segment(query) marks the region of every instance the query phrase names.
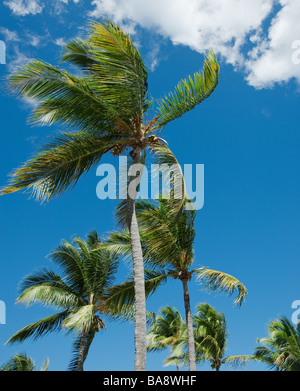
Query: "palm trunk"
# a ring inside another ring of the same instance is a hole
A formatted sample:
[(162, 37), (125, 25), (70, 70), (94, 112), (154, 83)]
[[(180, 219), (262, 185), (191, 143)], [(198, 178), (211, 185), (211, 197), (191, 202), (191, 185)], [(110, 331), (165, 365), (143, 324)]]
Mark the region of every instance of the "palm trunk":
[(196, 371), (195, 349), (194, 334), (192, 319), (190, 305), (190, 300), (187, 279), (182, 279), (183, 288), (184, 294), (184, 303), (186, 316), (186, 320), (188, 333), (188, 347), (189, 367), (190, 371)]
[(80, 340), (80, 344), (78, 354), (78, 358), (77, 371), (83, 371), (84, 358), (84, 354), (86, 342), (88, 332), (83, 332)]
[[(134, 335), (135, 343), (135, 371), (146, 371), (146, 337), (147, 333), (146, 328), (146, 303), (145, 292), (144, 269), (143, 257), (140, 237), (136, 215), (135, 203), (136, 199), (137, 191), (135, 186), (135, 190), (127, 197), (128, 213), (128, 228), (130, 233), (133, 264), (134, 283), (135, 295), (135, 331)], [(139, 149), (133, 163), (135, 164), (140, 163), (141, 156), (141, 152)], [(139, 181), (136, 181), (137, 176), (129, 177), (129, 187), (135, 179), (134, 186), (138, 185)], [(139, 178), (141, 178), (142, 172), (140, 172)]]

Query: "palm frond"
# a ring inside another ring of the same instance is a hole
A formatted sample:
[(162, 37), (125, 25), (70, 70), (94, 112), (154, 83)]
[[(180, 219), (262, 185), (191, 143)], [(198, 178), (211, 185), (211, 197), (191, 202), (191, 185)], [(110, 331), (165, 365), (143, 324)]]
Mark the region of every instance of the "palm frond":
[(184, 79), (180, 81), (173, 92), (169, 93), (166, 97), (161, 100), (157, 110), (157, 114), (159, 117), (158, 124), (161, 128), (171, 121), (182, 116), (185, 113), (189, 111), (209, 97), (216, 87), (218, 83), (219, 75), (219, 65), (213, 52), (210, 52), (208, 56), (205, 60), (203, 70), (194, 74), (193, 78)]
[[(135, 299), (134, 282), (132, 278), (122, 284), (121, 284), (108, 288), (105, 303), (106, 301), (107, 312), (111, 313), (109, 312), (116, 313), (120, 311), (122, 314), (127, 306), (131, 306), (135, 304)], [(161, 284), (166, 281), (168, 276), (164, 272), (158, 271), (154, 271), (145, 269), (145, 290), (146, 298), (153, 294), (160, 285)]]
[(31, 324), (23, 328), (13, 335), (6, 343), (17, 343), (22, 342), (31, 337), (35, 340), (51, 332), (58, 331), (60, 330), (63, 322), (70, 312), (68, 309), (62, 312), (54, 315), (49, 316)]
[(93, 88), (103, 99), (108, 105), (119, 109), (119, 117), (126, 122), (128, 118), (132, 118), (134, 114), (139, 121), (144, 111), (148, 107), (147, 96), (147, 73), (140, 54), (133, 44), (130, 35), (124, 32), (113, 22), (107, 20), (104, 24), (96, 23), (91, 23), (91, 32), (88, 42), (92, 49), (91, 51), (97, 61), (92, 65), (93, 81)]
[(174, 215), (179, 215), (182, 211), (185, 205), (188, 195), (187, 195), (185, 183), (183, 173), (181, 167), (173, 153), (165, 143), (154, 143), (149, 146), (150, 150), (154, 153), (156, 168), (152, 174), (157, 176), (161, 175), (164, 181), (163, 185), (168, 186), (170, 191), (167, 193), (158, 194), (156, 198), (168, 198), (171, 204), (170, 207), (169, 214)]
[(69, 42), (64, 46), (62, 55), (61, 60), (63, 62), (68, 62), (75, 65), (80, 67), (82, 70), (90, 72), (94, 64), (95, 66), (95, 55), (94, 57), (91, 51), (92, 49), (90, 43), (81, 39), (77, 38)]
[(28, 306), (33, 304), (39, 302), (46, 306), (52, 306), (59, 309), (62, 308), (66, 309), (76, 305), (80, 302), (80, 298), (76, 294), (57, 274), (45, 268), (43, 268), (29, 275), (24, 278), (20, 285), (20, 294), (17, 300), (17, 303), (21, 303)]
[(231, 295), (236, 292), (239, 293), (234, 301), (235, 304), (241, 305), (245, 299), (248, 293), (246, 287), (238, 280), (234, 277), (226, 273), (206, 268), (203, 268), (194, 270), (196, 273), (199, 281), (204, 284), (204, 289), (207, 290), (219, 293), (225, 293)]
[(34, 124), (46, 125), (50, 125), (56, 122), (63, 123), (78, 129), (91, 130), (96, 129), (100, 131), (107, 128), (109, 122), (117, 117), (117, 111), (107, 106), (100, 97), (91, 88), (87, 80), (75, 76), (50, 64), (40, 61), (34, 61), (22, 67), (18, 67), (8, 78), (8, 85), (11, 92), (25, 98), (30, 98), (38, 102), (38, 106), (34, 111), (31, 120)]
[(78, 333), (85, 331), (87, 332), (90, 328), (91, 327), (95, 312), (95, 306), (92, 304), (88, 305), (87, 305), (77, 308), (69, 313), (68, 317), (63, 320), (62, 326), (70, 331), (75, 331)]
[(19, 371), (34, 371), (35, 369), (35, 364), (33, 360), (24, 353), (20, 354), (15, 354), (7, 363), (2, 366), (1, 365), (0, 371), (14, 371), (12, 372)]
[(79, 132), (75, 134), (67, 133), (63, 133), (60, 137), (56, 137), (52, 143), (45, 146), (43, 150), (37, 154), (37, 156), (29, 160), (21, 167), (14, 172), (8, 186), (1, 190), (0, 195), (9, 194), (26, 188), (37, 199), (44, 201), (48, 201), (53, 197), (62, 194), (68, 187), (73, 188), (81, 176), (98, 163), (102, 156), (111, 144), (106, 139), (98, 138), (94, 134), (83, 132)]
[(223, 362), (230, 365), (234, 367), (244, 366), (246, 364), (250, 361), (255, 360), (255, 357), (252, 355), (236, 355), (232, 356), (229, 356), (224, 359)]

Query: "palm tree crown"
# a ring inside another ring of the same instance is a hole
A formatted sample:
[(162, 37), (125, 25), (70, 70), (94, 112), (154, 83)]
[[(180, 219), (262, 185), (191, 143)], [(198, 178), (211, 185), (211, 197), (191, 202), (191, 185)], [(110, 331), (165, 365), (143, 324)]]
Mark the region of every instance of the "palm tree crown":
[[(36, 369), (34, 361), (24, 353), (20, 354), (16, 354), (6, 363), (0, 367), (0, 371), (7, 371), (11, 372), (20, 371), (35, 371)], [(49, 359), (45, 359), (44, 363), (42, 364), (41, 371), (47, 371), (48, 369), (49, 363)]]
[(101, 248), (101, 241), (96, 231), (91, 231), (87, 236), (86, 242), (77, 236), (73, 239), (73, 244), (65, 241), (50, 254), (52, 260), (58, 265), (62, 272), (62, 277), (49, 269), (43, 268), (25, 277), (20, 286), (20, 295), (17, 302), (27, 305), (39, 302), (46, 306), (51, 306), (58, 310), (57, 314), (44, 318), (25, 327), (16, 333), (9, 339), (8, 343), (22, 342), (30, 337), (36, 339), (50, 332), (57, 331), (63, 328), (76, 333), (74, 344), (73, 358), (69, 368), (73, 370), (83, 370), (83, 364), (96, 333), (105, 328), (103, 316), (107, 315), (113, 318), (118, 318), (121, 314), (106, 303), (109, 291), (113, 284), (117, 269), (118, 261), (107, 252)]
[(255, 348), (254, 358), (258, 361), (262, 362), (269, 366), (270, 369), (274, 369), (278, 371), (300, 371), (300, 324), (299, 322), (295, 328), (286, 316), (279, 319), (271, 321), (268, 327), (269, 336), (264, 338), (260, 338), (256, 341), (262, 345)]

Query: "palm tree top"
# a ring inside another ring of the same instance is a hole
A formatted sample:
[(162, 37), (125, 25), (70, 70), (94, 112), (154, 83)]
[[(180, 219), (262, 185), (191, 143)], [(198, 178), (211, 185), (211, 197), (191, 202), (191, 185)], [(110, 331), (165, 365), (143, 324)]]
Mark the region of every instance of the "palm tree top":
[[(153, 292), (156, 290), (158, 282), (166, 281), (168, 277), (183, 280), (191, 280), (194, 274), (202, 286), (204, 290), (211, 291), (218, 293), (226, 293), (230, 295), (237, 293), (234, 303), (238, 305), (242, 304), (246, 298), (247, 294), (247, 289), (238, 279), (226, 273), (211, 269), (205, 266), (192, 269), (195, 260), (194, 247), (194, 243), (196, 236), (194, 224), (197, 211), (184, 208), (179, 215), (172, 214), (173, 201), (166, 199), (160, 198), (155, 202), (144, 200), (138, 200), (136, 206), (143, 252), (143, 256), (146, 267), (154, 272), (153, 276), (146, 276), (146, 287), (149, 288), (148, 293), (152, 292), (151, 287), (151, 279), (153, 282)], [(103, 243), (103, 247), (109, 249), (112, 254), (117, 255), (121, 255), (126, 259), (130, 259), (131, 255), (130, 238), (128, 230), (124, 229), (123, 230), (111, 233), (108, 239)]]
[(254, 359), (264, 363), (271, 369), (275, 369), (277, 371), (300, 371), (300, 322), (295, 327), (286, 316), (282, 316), (281, 318), (273, 320), (267, 326), (269, 336), (264, 338), (258, 338), (257, 341), (261, 345), (255, 348)]
[(0, 194), (8, 194), (25, 188), (41, 201), (46, 201), (74, 186), (82, 175), (99, 162), (102, 156), (109, 151), (115, 156), (126, 151), (134, 158), (138, 149), (142, 150), (149, 148), (154, 152), (164, 144), (157, 133), (170, 122), (192, 109), (207, 98), (214, 90), (218, 83), (219, 73), (219, 65), (212, 51), (204, 61), (203, 70), (179, 82), (174, 91), (160, 100), (150, 119), (145, 114), (152, 104), (148, 97), (148, 75), (140, 54), (132, 42), (130, 35), (121, 30), (115, 23), (108, 20), (102, 23), (94, 22), (90, 24), (90, 33), (87, 40), (75, 39), (66, 44), (61, 58), (62, 62), (73, 64), (81, 73), (80, 77), (43, 61), (33, 60), (28, 65), (17, 68), (8, 78), (8, 84), (11, 91), (24, 98), (31, 98), (38, 103), (31, 117), (32, 124), (42, 125), (63, 124), (67, 129), (52, 140), (52, 142), (44, 146), (39, 153), (14, 172), (8, 186), (3, 189)]
[[(0, 371), (35, 371), (36, 369), (34, 361), (24, 353), (18, 354), (20, 353), (16, 353), (7, 363), (3, 364), (0, 368)], [(47, 371), (48, 369), (49, 364), (49, 360), (47, 357), (43, 363), (41, 369), (39, 370), (43, 371)]]

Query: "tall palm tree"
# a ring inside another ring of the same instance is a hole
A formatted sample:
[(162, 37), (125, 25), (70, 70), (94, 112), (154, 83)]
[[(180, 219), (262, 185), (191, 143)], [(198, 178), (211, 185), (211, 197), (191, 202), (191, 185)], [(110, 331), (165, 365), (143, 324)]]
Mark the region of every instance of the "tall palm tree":
[[(170, 150), (158, 134), (169, 123), (189, 111), (209, 97), (217, 85), (219, 76), (219, 65), (212, 51), (205, 61), (203, 71), (179, 82), (175, 89), (160, 101), (151, 119), (147, 113), (152, 103), (148, 98), (147, 73), (140, 54), (133, 44), (130, 35), (125, 33), (113, 22), (91, 23), (90, 34), (87, 40), (76, 39), (66, 44), (61, 60), (76, 66), (80, 72), (80, 77), (43, 61), (32, 61), (27, 65), (19, 68), (9, 76), (9, 86), (11, 91), (22, 97), (35, 100), (38, 105), (31, 118), (34, 124), (43, 125), (62, 124), (68, 129), (58, 136), (35, 156), (14, 172), (10, 183), (0, 194), (8, 194), (25, 188), (40, 200), (47, 201), (75, 185), (81, 176), (98, 163), (104, 154), (110, 152), (114, 155), (127, 154), (131, 157), (131, 165), (143, 162), (147, 148), (155, 153), (162, 163), (169, 160)], [(126, 204), (126, 221), (130, 234), (132, 251), (135, 291), (135, 370), (146, 370), (146, 313), (143, 259), (135, 208), (136, 189), (141, 179), (142, 169), (130, 175)]]
[[(0, 367), (0, 371), (35, 371), (35, 364), (33, 360), (25, 354), (23, 353), (21, 354), (16, 354), (6, 363)], [(49, 363), (49, 359), (45, 359), (44, 363), (42, 364), (41, 371), (47, 371), (48, 369)]]
[(51, 260), (57, 264), (62, 272), (61, 276), (50, 270), (43, 268), (25, 277), (20, 286), (20, 294), (16, 302), (29, 305), (39, 302), (46, 306), (51, 306), (60, 312), (35, 322), (23, 328), (12, 336), (7, 343), (21, 342), (31, 337), (36, 339), (51, 332), (58, 331), (64, 328), (68, 331), (74, 331), (76, 335), (73, 345), (73, 356), (69, 366), (70, 370), (82, 371), (85, 360), (96, 333), (105, 328), (103, 315), (107, 315), (113, 318), (118, 318), (122, 315), (106, 304), (107, 297), (109, 297), (109, 290), (113, 285), (117, 269), (118, 262), (109, 252), (102, 249), (100, 239), (96, 231), (91, 231), (87, 236), (86, 242), (77, 236), (73, 239), (73, 245), (65, 240), (50, 254)]
[[(157, 203), (145, 201), (139, 201), (137, 208), (144, 259), (146, 263), (153, 270), (147, 271), (148, 277), (145, 282), (146, 290), (146, 295), (153, 293), (161, 283), (165, 282), (170, 277), (181, 281), (183, 288), (184, 303), (187, 327), (189, 364), (190, 370), (196, 370), (194, 334), (193, 329), (188, 283), (195, 274), (200, 282), (204, 284), (204, 289), (231, 294), (237, 291), (235, 303), (241, 305), (247, 294), (247, 290), (243, 284), (231, 275), (204, 267), (190, 270), (194, 260), (194, 251), (193, 247), (195, 236), (194, 220), (196, 215), (196, 211), (188, 208), (182, 211), (180, 215), (171, 214), (173, 203), (167, 199), (160, 198)], [(114, 254), (121, 254), (126, 257), (131, 257), (130, 237), (127, 229), (120, 232), (113, 232), (103, 246), (108, 249)], [(131, 281), (113, 288), (111, 303), (117, 302), (131, 304), (133, 300), (133, 286)]]
[(300, 371), (300, 324), (299, 322), (295, 328), (288, 319), (288, 318), (284, 316), (276, 320), (272, 320), (268, 326), (267, 324), (269, 336), (264, 338), (260, 338), (256, 341), (261, 344), (263, 344), (255, 349), (254, 358), (258, 361), (265, 363), (272, 369), (279, 371)]
[[(173, 309), (170, 305), (161, 309), (159, 314), (155, 316), (151, 323), (148, 331), (147, 340), (148, 342), (147, 349), (149, 352), (154, 351), (159, 351), (163, 350), (167, 348), (171, 348), (171, 354), (175, 355), (174, 354), (175, 349), (181, 342), (186, 340), (186, 325), (180, 313), (177, 309)], [(179, 370), (179, 367), (178, 363), (175, 363), (177, 370)]]

